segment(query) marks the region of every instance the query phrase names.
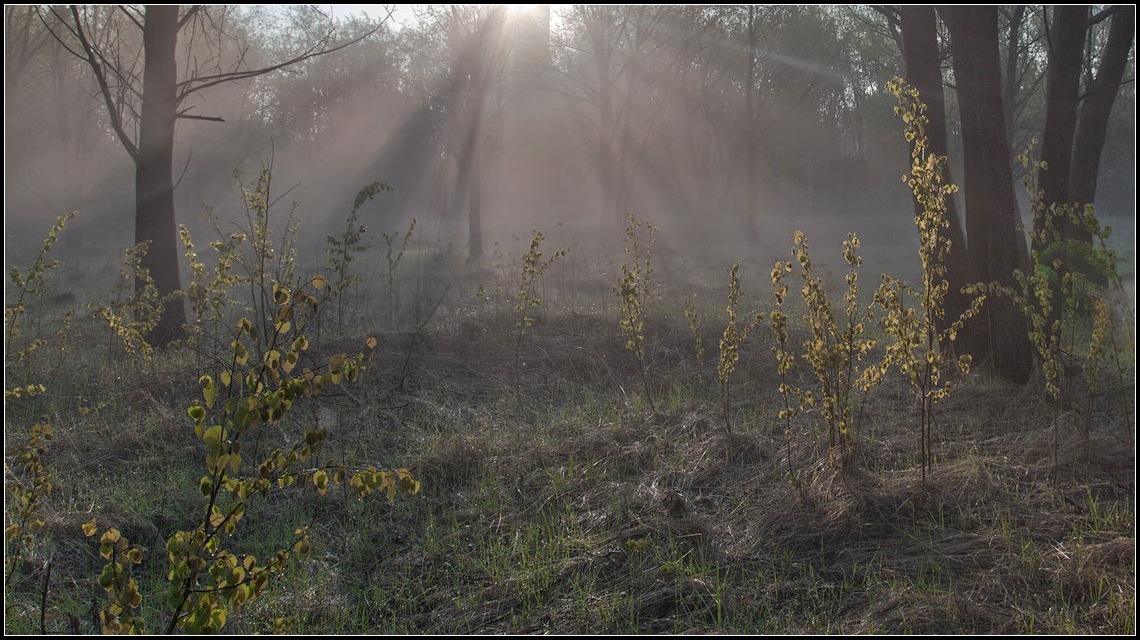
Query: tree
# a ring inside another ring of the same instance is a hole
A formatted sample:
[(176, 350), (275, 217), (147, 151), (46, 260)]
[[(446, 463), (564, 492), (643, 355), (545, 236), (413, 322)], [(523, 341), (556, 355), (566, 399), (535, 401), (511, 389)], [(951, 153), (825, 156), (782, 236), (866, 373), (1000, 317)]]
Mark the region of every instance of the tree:
[[(1106, 15), (1112, 15), (1108, 39), (1100, 58), (1100, 65), (1089, 79), (1079, 107), (1073, 142), (1068, 196), (1070, 201), (1080, 204), (1092, 204), (1095, 198), (1102, 151), (1105, 145), (1111, 111), (1120, 87), (1135, 33), (1135, 5), (1119, 5), (1112, 8), (1093, 19), (1102, 18)], [(1081, 238), (1088, 241), (1087, 235)]]
[[(1046, 119), (1041, 152), (1042, 167), (1039, 181), (1044, 207), (1035, 212), (1034, 227), (1043, 224), (1042, 216), (1051, 215), (1050, 206), (1072, 204), (1081, 206), (1094, 203), (1101, 151), (1104, 145), (1109, 115), (1122, 78), (1135, 28), (1135, 7), (1130, 5), (1107, 9), (1090, 20), (1088, 6), (1060, 6), (1053, 9), (1053, 17), (1049, 23), (1050, 51), (1047, 86)], [(1094, 24), (1112, 15), (1108, 41), (1099, 57), (1100, 65), (1094, 76), (1090, 59), (1085, 95), (1081, 96), (1081, 77), (1085, 59), (1087, 32)], [(1064, 217), (1056, 221), (1064, 239), (1087, 243), (1091, 241), (1090, 231)], [(1079, 267), (1067, 255), (1061, 254), (1061, 274)], [(1060, 300), (1054, 300), (1051, 306), (1055, 311), (1060, 308)]]
[[(898, 20), (902, 36), (902, 45), (907, 81), (919, 91), (920, 97), (927, 107), (928, 126), (927, 133), (930, 154), (948, 156), (945, 99), (942, 80), (941, 57), (938, 44), (936, 12), (934, 6), (904, 5), (899, 10)], [(949, 226), (947, 231), (950, 247), (945, 263), (947, 280), (957, 285), (950, 288), (945, 299), (946, 317), (952, 323), (968, 309), (969, 301), (961, 291), (961, 285), (969, 281), (969, 257), (966, 239), (953, 199), (948, 199), (946, 215)], [(969, 335), (964, 335), (961, 343), (967, 351), (973, 349), (968, 343)], [(922, 212), (922, 205), (915, 201), (916, 213)], [(945, 181), (953, 182), (948, 174)], [(949, 166), (943, 169), (949, 174)]]
[[(997, 11), (995, 7), (946, 6), (938, 9), (950, 33), (954, 74), (958, 97), (964, 160), (965, 222), (971, 280), (975, 282), (996, 282), (1009, 287), (1015, 286), (1014, 271), (1023, 267), (1024, 243), (1017, 229), (1018, 219), (1002, 101)], [(1023, 314), (1005, 297), (992, 297), (984, 310), (967, 325), (968, 343), (973, 346), (975, 361), (989, 362), (996, 373), (1011, 381), (1026, 382), (1032, 370), (1033, 357)], [(967, 284), (950, 282), (952, 289)]]
[[(1087, 27), (1088, 7), (1080, 5), (1062, 5), (1054, 8), (1051, 24), (1051, 44), (1046, 84), (1046, 117), (1040, 157), (1046, 166), (1040, 170), (1039, 183), (1045, 203), (1068, 203), (1068, 183), (1077, 118), (1081, 72)], [(1042, 223), (1038, 220), (1034, 220), (1035, 228)]]
[[(149, 275), (164, 303), (160, 319), (146, 338), (154, 345), (163, 345), (180, 338), (184, 333), (185, 310), (180, 297), (179, 256), (174, 199), (173, 162), (175, 123), (178, 118), (223, 121), (220, 117), (194, 115), (186, 105), (187, 99), (198, 91), (224, 83), (256, 77), (315, 56), (332, 53), (366, 37), (372, 33), (333, 47), (331, 27), (320, 42), (297, 57), (266, 67), (248, 70), (241, 55), (231, 68), (192, 66), (186, 70), (183, 81), (178, 80), (176, 49), (180, 32), (187, 29), (193, 33), (212, 32), (215, 37), (201, 39), (216, 47), (226, 36), (223, 20), (226, 10), (195, 5), (182, 10), (176, 5), (149, 5), (144, 8), (122, 6), (117, 8), (142, 34), (142, 49), (138, 52), (123, 51), (118, 41), (99, 46), (90, 36), (92, 30), (88, 8), (70, 6), (67, 17), (54, 7), (50, 9), (59, 24), (48, 25), (57, 40), (88, 65), (95, 77), (115, 135), (135, 164), (135, 243), (148, 246), (140, 265)], [(135, 63), (140, 52), (144, 62), (141, 78)], [(206, 57), (220, 65), (222, 59), (216, 50)], [(140, 290), (147, 284), (141, 273), (135, 283)], [(68, 34), (56, 32), (61, 24)]]
[(501, 6), (480, 7), (475, 27), (469, 34), (459, 61), (460, 81), (464, 86), (462, 94), (466, 105), (461, 117), (463, 141), (458, 159), (460, 192), (466, 191), (468, 203), (469, 258), (478, 260), (483, 254), (482, 215), (484, 187), (484, 174), (490, 93), (495, 80), (499, 79), (505, 64), (505, 53), (503, 43), (503, 23), (506, 9)]
[[(575, 5), (565, 18), (575, 28), (581, 39), (580, 45), (570, 47), (586, 54), (575, 61), (581, 66), (566, 70), (563, 76), (576, 103), (585, 103), (585, 109), (573, 106), (575, 118), (583, 123), (590, 140), (592, 164), (601, 184), (601, 203), (600, 228), (604, 233), (620, 228), (628, 212), (634, 176), (642, 160), (660, 108), (653, 109), (647, 117), (638, 110), (640, 94), (653, 90), (646, 76), (646, 64), (660, 48), (656, 36), (669, 7), (648, 6)], [(592, 68), (583, 63), (586, 56), (592, 63)]]

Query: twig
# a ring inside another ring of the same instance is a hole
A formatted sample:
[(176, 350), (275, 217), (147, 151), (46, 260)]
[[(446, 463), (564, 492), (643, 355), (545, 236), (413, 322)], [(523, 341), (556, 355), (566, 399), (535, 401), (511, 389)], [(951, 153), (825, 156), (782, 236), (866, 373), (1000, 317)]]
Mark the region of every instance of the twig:
[(402, 393), (406, 392), (405, 385), (407, 369), (415, 346), (416, 339), (433, 316), (435, 312), (450, 289), (451, 283), (446, 286), (444, 291), (437, 300), (431, 310), (426, 316), (423, 321), (412, 335), (412, 342), (408, 349), (401, 371), (400, 380), (398, 386), (398, 390)]

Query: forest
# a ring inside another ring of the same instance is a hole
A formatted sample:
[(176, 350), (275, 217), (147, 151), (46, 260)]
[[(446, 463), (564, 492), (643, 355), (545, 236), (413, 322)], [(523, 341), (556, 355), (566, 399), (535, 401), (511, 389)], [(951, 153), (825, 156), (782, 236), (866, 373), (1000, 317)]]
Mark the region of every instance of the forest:
[(1135, 108), (1135, 6), (693, 5), (5, 5), (5, 633), (574, 633), (1135, 633)]

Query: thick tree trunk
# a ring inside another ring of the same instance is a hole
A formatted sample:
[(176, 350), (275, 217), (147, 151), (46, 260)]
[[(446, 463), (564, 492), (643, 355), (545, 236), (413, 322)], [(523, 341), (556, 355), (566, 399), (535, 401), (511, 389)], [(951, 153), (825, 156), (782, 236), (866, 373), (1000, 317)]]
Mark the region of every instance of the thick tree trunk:
[[(135, 242), (149, 245), (140, 265), (149, 272), (160, 296), (166, 296), (180, 289), (177, 238), (172, 173), (174, 130), (176, 115), (176, 66), (175, 55), (178, 27), (178, 6), (148, 5), (145, 12), (144, 41), (145, 63), (135, 187), (136, 197)], [(165, 302), (160, 321), (147, 337), (152, 344), (164, 345), (183, 336), (186, 319), (183, 301), (176, 297)], [(141, 289), (144, 283), (140, 278), (135, 284)]]
[[(1017, 229), (1017, 216), (1001, 95), (997, 13), (996, 7), (953, 6), (940, 9), (952, 39), (953, 61), (960, 110), (965, 171), (966, 232), (969, 244), (970, 267), (974, 279), (983, 282), (995, 281), (1011, 287), (1015, 285), (1014, 271), (1019, 265), (1019, 242), (1024, 253), (1024, 242)], [(969, 342), (975, 345), (975, 361), (988, 362), (999, 376), (1015, 382), (1027, 382), (1032, 370), (1033, 358), (1025, 318), (1007, 297), (991, 297), (985, 309), (965, 329), (974, 336)]]
[[(942, 80), (935, 10), (932, 6), (904, 5), (900, 8), (904, 59), (908, 82), (918, 90), (920, 98), (926, 105), (928, 122), (926, 129), (930, 153), (940, 156), (947, 156), (945, 101)], [(948, 198), (946, 214), (949, 224), (946, 234), (950, 242), (950, 251), (945, 260), (946, 278), (950, 285), (945, 301), (946, 318), (948, 322), (956, 321), (968, 307), (968, 298), (960, 289), (970, 283), (968, 246), (955, 203)], [(971, 351), (975, 346), (967, 344), (967, 336), (963, 335), (958, 347), (966, 352)], [(946, 183), (952, 183), (948, 165), (944, 169)], [(921, 205), (915, 201), (916, 214), (921, 212)]]

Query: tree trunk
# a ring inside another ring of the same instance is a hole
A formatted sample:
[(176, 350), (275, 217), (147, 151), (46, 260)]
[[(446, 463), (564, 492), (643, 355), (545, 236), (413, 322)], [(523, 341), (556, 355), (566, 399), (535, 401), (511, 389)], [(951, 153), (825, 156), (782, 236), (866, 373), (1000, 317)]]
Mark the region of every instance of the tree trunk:
[(482, 259), (483, 254), (482, 224), (481, 226), (483, 198), (483, 165), (484, 161), (483, 144), (483, 104), (485, 97), (481, 89), (479, 93), (475, 98), (475, 112), (472, 119), (471, 143), (468, 191), (469, 201), (469, 257), (474, 260)]
[[(176, 64), (175, 55), (178, 27), (178, 6), (148, 5), (146, 9), (144, 31), (144, 51), (145, 61), (135, 188), (136, 197), (135, 242), (149, 245), (140, 265), (148, 271), (161, 298), (180, 290), (177, 238), (172, 173), (174, 130), (176, 115)], [(185, 309), (181, 297), (165, 301), (160, 320), (147, 337), (151, 344), (164, 345), (184, 335)], [(137, 278), (136, 285), (141, 290), (145, 281)]]
[(1020, 51), (1021, 29), (1028, 5), (1016, 5), (1012, 8), (1007, 27), (1007, 45), (1005, 63), (1005, 70), (1003, 76), (1003, 111), (1005, 115), (1007, 132), (1014, 132), (1017, 109), (1016, 102), (1020, 86), (1020, 79), (1017, 74)]
[[(1045, 206), (1069, 203), (1068, 187), (1073, 140), (1077, 117), (1081, 67), (1084, 55), (1085, 34), (1087, 29), (1088, 6), (1055, 6), (1051, 28), (1051, 45), (1046, 84), (1046, 118), (1040, 159), (1047, 164), (1038, 177)], [(1038, 228), (1041, 212), (1035, 212), (1034, 226)]]
[(599, 6), (585, 9), (588, 21), (592, 20), (595, 24), (587, 26), (588, 37), (591, 42), (598, 76), (598, 173), (601, 181), (602, 197), (599, 229), (604, 238), (615, 229), (614, 223), (620, 216), (617, 203), (617, 186), (614, 173), (615, 167), (615, 128), (613, 108), (614, 79), (612, 75), (612, 56), (614, 49), (610, 37), (613, 7)]
[[(965, 169), (966, 232), (969, 243), (970, 270), (974, 280), (1015, 286), (1014, 271), (1019, 265), (1019, 242), (1024, 253), (1024, 242), (1017, 230), (1017, 218), (1001, 93), (997, 13), (996, 7), (953, 6), (940, 9), (952, 39), (954, 73), (958, 91)], [(1033, 358), (1024, 316), (1007, 297), (993, 296), (981, 314), (967, 325), (966, 332), (971, 334), (970, 343), (975, 345), (975, 361), (988, 362), (1000, 377), (1019, 383), (1027, 381), (1032, 370)]]
[(755, 5), (748, 5), (748, 65), (745, 90), (745, 132), (747, 148), (746, 171), (746, 201), (743, 219), (743, 230), (748, 243), (754, 246), (759, 243), (759, 234), (757, 226), (756, 141), (754, 129), (755, 105), (755, 71), (758, 42), (755, 20)]
[[(1112, 15), (1108, 41), (1101, 59), (1101, 64), (1080, 107), (1073, 144), (1069, 190), (1069, 200), (1082, 205), (1094, 203), (1101, 155), (1106, 139), (1109, 118), (1128, 60), (1128, 55), (1135, 32), (1135, 5), (1118, 5)], [(1089, 240), (1086, 232), (1084, 239)]]
[[(920, 98), (926, 105), (928, 122), (926, 129), (930, 153), (940, 156), (947, 156), (945, 101), (942, 81), (935, 9), (931, 6), (903, 5), (900, 9), (904, 59), (908, 82), (918, 90)], [(961, 292), (962, 287), (970, 283), (968, 246), (953, 198), (946, 201), (946, 214), (949, 224), (946, 234), (950, 242), (950, 250), (945, 260), (946, 278), (950, 285), (945, 298), (946, 321), (954, 323), (969, 306), (968, 297)], [(968, 352), (976, 346), (967, 344), (967, 336), (963, 335), (958, 347)], [(946, 183), (952, 183), (948, 164), (944, 169)], [(921, 212), (921, 205), (915, 201), (916, 214)]]

